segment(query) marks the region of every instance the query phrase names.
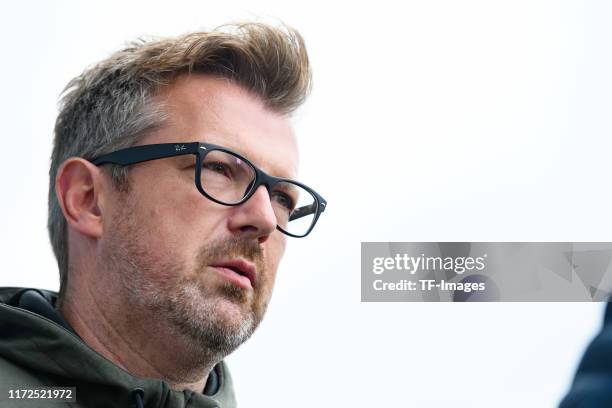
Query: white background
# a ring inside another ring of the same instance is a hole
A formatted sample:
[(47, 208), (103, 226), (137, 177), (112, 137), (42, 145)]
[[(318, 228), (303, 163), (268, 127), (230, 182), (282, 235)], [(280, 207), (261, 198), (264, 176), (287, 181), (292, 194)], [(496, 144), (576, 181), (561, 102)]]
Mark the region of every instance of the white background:
[(281, 20), (299, 29), (306, 39), (314, 70), (314, 92), (295, 120), (302, 153), (301, 178), (328, 198), (328, 209), (310, 238), (290, 242), (267, 317), (255, 336), (229, 358), (241, 407), (519, 407), (554, 407), (566, 391), (583, 350), (600, 324), (604, 304), (518, 303), (482, 304), (369, 304), (360, 302), (360, 241), (611, 241), (612, 231), (610, 212), (612, 59), (610, 51), (612, 4), (604, 1), (458, 1), (294, 2), (257, 0), (223, 2), (187, 1), (89, 2), (5, 2), (1, 16), (2, 143), (0, 166), (1, 285), (57, 289), (57, 271), (46, 233), (47, 177), (58, 95), (68, 80), (132, 39), (145, 35), (172, 35), (242, 19)]

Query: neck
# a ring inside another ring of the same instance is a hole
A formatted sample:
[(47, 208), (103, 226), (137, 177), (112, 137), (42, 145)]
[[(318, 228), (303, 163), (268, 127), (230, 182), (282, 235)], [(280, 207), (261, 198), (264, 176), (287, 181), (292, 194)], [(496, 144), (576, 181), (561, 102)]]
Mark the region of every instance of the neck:
[[(162, 321), (149, 311), (142, 311), (128, 305), (113, 303), (112, 299), (125, 298), (124, 296), (111, 295), (105, 296), (96, 289), (98, 296), (90, 291), (90, 285), (84, 285), (77, 295), (69, 290), (60, 306), (60, 310), (66, 320), (83, 340), (94, 350), (121, 368), (136, 376), (150, 378), (156, 378), (166, 381), (172, 389), (181, 391), (187, 389), (197, 392), (202, 392), (209, 374), (218, 360), (204, 352), (185, 336), (172, 330), (169, 323)], [(103, 305), (98, 299), (105, 299)]]

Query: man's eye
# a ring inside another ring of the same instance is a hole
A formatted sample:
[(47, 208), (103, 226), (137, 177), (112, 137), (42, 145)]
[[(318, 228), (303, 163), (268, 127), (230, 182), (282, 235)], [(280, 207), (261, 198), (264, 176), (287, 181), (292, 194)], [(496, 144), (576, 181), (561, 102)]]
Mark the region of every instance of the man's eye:
[(295, 208), (295, 204), (293, 199), (288, 195), (282, 192), (276, 191), (277, 192), (273, 192), (272, 197), (273, 201), (278, 204), (285, 209), (291, 211)]
[(203, 164), (203, 168), (204, 170), (208, 170), (218, 174), (226, 176), (231, 178), (231, 172), (229, 168), (229, 167), (222, 163), (218, 162), (208, 162)]

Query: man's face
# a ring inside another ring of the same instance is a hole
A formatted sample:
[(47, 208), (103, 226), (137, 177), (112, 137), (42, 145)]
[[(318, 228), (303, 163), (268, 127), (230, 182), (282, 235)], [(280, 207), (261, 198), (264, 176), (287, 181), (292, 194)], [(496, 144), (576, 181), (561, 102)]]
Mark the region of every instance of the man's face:
[[(104, 219), (104, 234), (100, 242), (101, 266), (114, 276), (121, 291), (130, 298), (133, 306), (153, 314), (156, 319), (168, 322), (170, 330), (187, 337), (216, 353), (227, 354), (248, 338), (262, 319), (271, 295), (277, 269), (285, 247), (285, 236), (276, 229), (276, 219), (266, 190), (263, 186), (246, 202), (237, 206), (226, 206), (215, 203), (201, 195), (194, 185), (195, 156), (188, 155), (145, 162), (130, 167), (130, 188), (127, 194), (116, 192), (106, 205), (108, 214)], [(227, 147), (243, 155), (270, 175), (296, 179), (298, 157), (296, 142), (287, 117), (266, 109), (259, 98), (222, 79), (201, 75), (182, 76), (159, 95), (159, 101), (164, 104), (168, 117), (164, 125), (142, 139), (138, 144), (202, 141)], [(245, 265), (254, 267), (255, 273), (249, 280), (239, 272)]]

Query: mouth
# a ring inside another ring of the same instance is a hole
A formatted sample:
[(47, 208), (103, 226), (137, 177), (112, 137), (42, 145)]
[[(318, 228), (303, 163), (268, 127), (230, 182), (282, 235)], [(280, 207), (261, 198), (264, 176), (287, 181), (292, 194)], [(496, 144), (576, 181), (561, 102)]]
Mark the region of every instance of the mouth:
[(256, 273), (256, 267), (251, 263), (242, 259), (233, 259), (235, 260), (222, 261), (209, 265), (239, 286), (246, 289), (255, 287)]

